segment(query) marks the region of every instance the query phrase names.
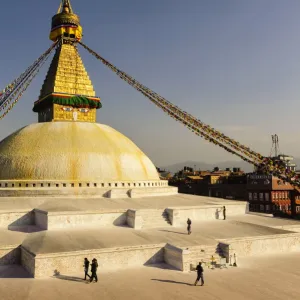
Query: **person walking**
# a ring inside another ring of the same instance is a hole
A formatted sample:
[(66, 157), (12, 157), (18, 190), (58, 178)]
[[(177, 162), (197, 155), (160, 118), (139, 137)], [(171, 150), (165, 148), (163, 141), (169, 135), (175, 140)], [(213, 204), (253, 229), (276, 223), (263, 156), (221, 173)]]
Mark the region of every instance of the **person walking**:
[(96, 259), (95, 258), (92, 260), (91, 269), (91, 273), (92, 273), (90, 278), (90, 282), (93, 282), (93, 279), (95, 279), (95, 282), (98, 282), (97, 273), (98, 264)]
[(90, 279), (90, 277), (88, 273), (89, 269), (89, 265), (90, 263), (87, 258), (84, 258), (84, 266), (83, 264), (85, 275), (84, 280), (86, 280), (87, 275)]
[(197, 274), (197, 278), (194, 284), (196, 286), (200, 279), (201, 279), (201, 286), (205, 285), (204, 284), (204, 279), (203, 274), (204, 270), (203, 269), (202, 264), (200, 261), (196, 268)]
[(227, 207), (223, 206), (223, 220), (226, 220), (226, 208)]
[(189, 235), (191, 234), (191, 225), (192, 223), (190, 219), (188, 217), (187, 222), (188, 227), (187, 225), (188, 236)]

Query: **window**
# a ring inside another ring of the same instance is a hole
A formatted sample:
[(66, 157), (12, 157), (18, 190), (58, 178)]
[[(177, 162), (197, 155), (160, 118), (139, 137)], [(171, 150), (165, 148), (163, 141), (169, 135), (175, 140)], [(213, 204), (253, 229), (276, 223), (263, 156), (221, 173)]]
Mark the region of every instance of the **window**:
[(257, 193), (253, 193), (253, 196), (254, 200), (257, 200)]
[(259, 193), (259, 197), (260, 201), (263, 201), (263, 193)]
[(260, 211), (264, 211), (264, 205), (260, 205)]
[(266, 211), (270, 211), (270, 205), (266, 205)]
[(252, 201), (253, 197), (252, 199), (252, 193), (250, 191), (248, 197), (249, 197), (249, 201)]
[(269, 193), (265, 193), (265, 200), (268, 201), (269, 201)]

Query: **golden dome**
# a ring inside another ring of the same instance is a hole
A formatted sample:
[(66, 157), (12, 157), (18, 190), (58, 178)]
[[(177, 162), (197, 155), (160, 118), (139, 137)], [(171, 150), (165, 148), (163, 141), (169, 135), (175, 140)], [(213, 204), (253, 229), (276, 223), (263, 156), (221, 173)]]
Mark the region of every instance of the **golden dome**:
[(159, 176), (155, 167), (149, 158), (130, 140), (119, 132), (106, 125), (94, 123), (66, 122), (51, 122), (47, 123), (38, 123), (27, 126), (15, 132), (0, 142), (0, 180), (33, 180), (80, 181), (102, 182), (113, 181), (140, 181), (159, 180)]

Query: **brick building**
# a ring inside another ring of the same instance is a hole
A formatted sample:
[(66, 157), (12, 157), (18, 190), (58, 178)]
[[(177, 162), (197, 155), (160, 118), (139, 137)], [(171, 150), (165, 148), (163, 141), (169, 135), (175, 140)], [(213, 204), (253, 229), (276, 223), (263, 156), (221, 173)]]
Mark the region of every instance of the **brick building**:
[(291, 216), (293, 212), (296, 212), (295, 199), (293, 198), (298, 197), (297, 192), (289, 183), (285, 183), (281, 180), (276, 177), (268, 175), (249, 174), (247, 180), (247, 191), (250, 211), (260, 212), (274, 214), (281, 212)]

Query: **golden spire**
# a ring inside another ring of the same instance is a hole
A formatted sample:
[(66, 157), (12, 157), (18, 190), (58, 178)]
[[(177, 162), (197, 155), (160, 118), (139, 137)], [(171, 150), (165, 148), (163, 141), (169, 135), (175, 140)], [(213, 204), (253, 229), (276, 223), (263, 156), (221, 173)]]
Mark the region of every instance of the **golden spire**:
[(61, 2), (58, 10), (57, 13), (58, 14), (64, 11), (65, 12), (73, 13), (73, 10), (71, 4), (69, 0), (62, 0)]
[(58, 12), (52, 19), (52, 27), (50, 39), (54, 41), (61, 40), (60, 44), (56, 51), (40, 93), (39, 99), (34, 104), (33, 111), (38, 113), (39, 122), (64, 121), (96, 122), (96, 109), (101, 108), (100, 98), (96, 97), (94, 88), (77, 50), (76, 43), (82, 38), (82, 30), (79, 18), (73, 11), (69, 0), (62, 0)]

